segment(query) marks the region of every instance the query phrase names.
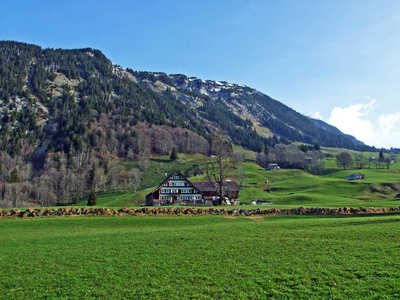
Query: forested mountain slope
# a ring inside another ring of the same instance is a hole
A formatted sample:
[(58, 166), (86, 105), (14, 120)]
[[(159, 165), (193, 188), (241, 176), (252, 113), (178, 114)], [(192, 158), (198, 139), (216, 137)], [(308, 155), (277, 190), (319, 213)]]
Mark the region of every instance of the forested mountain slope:
[(361, 150), (369, 148), (353, 138), (331, 128), (328, 124), (305, 117), (279, 102), (249, 87), (225, 82), (207, 81), (182, 75), (167, 75), (163, 73), (138, 72), (115, 65), (98, 50), (88, 48), (71, 50), (55, 49), (43, 49), (38, 46), (10, 41), (2, 41), (0, 45), (0, 198), (0, 206), (9, 207), (33, 201), (38, 205), (70, 203), (92, 190), (101, 190), (111, 186), (115, 191), (119, 182), (134, 183), (139, 179), (137, 173), (125, 170), (117, 163), (117, 159), (137, 160), (139, 169), (144, 171), (148, 166), (148, 159), (154, 154), (168, 155), (173, 148), (184, 153), (209, 153), (209, 141), (215, 130), (221, 128), (233, 143), (255, 151), (281, 143), (295, 142), (318, 143), (323, 146), (342, 147)]
[(1, 148), (12, 155), (21, 153), (22, 144), (27, 143), (34, 148), (47, 140), (47, 145), (55, 150), (78, 151), (85, 144), (93, 144), (88, 133), (93, 124), (105, 119), (114, 126), (125, 124), (134, 126), (139, 122), (157, 126), (164, 125), (174, 128), (185, 128), (207, 139), (216, 127), (221, 127), (230, 137), (233, 142), (253, 150), (257, 150), (267, 144), (273, 145), (277, 140), (316, 143), (326, 146), (362, 149), (365, 145), (351, 137), (329, 129), (326, 123), (313, 120), (298, 113), (279, 102), (249, 87), (225, 82), (207, 81), (182, 75), (167, 75), (162, 73), (136, 72), (113, 65), (100, 51), (91, 49), (66, 50), (42, 49), (37, 46), (14, 42), (0, 42), (0, 108), (2, 115)]
[[(209, 80), (205, 81), (194, 77), (189, 78), (184, 75), (167, 75), (163, 73), (132, 72), (138, 82), (159, 93), (168, 90), (178, 99), (194, 107), (208, 120), (215, 122), (228, 132), (232, 132), (232, 125), (249, 127), (255, 129), (259, 136), (271, 138), (275, 136), (282, 142), (299, 142), (312, 144), (317, 143), (324, 146), (363, 150), (370, 149), (366, 145), (349, 135), (344, 134), (334, 127), (320, 120), (316, 120), (305, 116), (295, 111), (289, 107), (252, 88), (243, 85)], [(238, 144), (256, 150), (248, 140), (241, 141), (240, 137), (233, 134), (231, 139)]]

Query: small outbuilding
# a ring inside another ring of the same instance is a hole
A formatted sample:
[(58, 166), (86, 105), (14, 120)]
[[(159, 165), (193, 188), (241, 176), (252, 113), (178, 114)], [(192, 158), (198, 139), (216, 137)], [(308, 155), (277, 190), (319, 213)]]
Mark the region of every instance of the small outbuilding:
[(347, 178), (347, 180), (364, 180), (365, 178), (364, 174), (360, 173), (356, 173), (349, 175)]
[(201, 169), (198, 169), (194, 172), (194, 176), (202, 176), (203, 175), (203, 171)]
[(281, 168), (277, 165), (279, 164), (273, 163), (269, 163), (267, 169), (268, 170), (278, 170)]

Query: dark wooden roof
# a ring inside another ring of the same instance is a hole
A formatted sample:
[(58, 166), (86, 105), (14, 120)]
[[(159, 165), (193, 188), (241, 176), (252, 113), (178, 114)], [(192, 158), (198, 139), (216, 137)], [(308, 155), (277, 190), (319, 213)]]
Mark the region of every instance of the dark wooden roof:
[(358, 172), (356, 173), (351, 174), (348, 176), (352, 176), (355, 175), (355, 176), (359, 175), (364, 176), (364, 174)]
[[(192, 182), (192, 185), (196, 188), (202, 192), (214, 192), (219, 190), (219, 185), (218, 183), (204, 182)], [(224, 187), (225, 191), (227, 191), (236, 192), (241, 191), (241, 187), (234, 181), (225, 181), (224, 183)]]

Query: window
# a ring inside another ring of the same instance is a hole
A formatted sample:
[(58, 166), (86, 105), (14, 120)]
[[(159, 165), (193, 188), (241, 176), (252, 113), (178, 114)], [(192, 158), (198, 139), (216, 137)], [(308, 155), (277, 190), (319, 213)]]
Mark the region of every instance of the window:
[(178, 189), (171, 189), (171, 193), (178, 193)]
[(165, 195), (163, 196), (162, 197), (161, 195), (160, 200), (168, 200), (171, 198), (169, 196)]
[(185, 186), (185, 182), (169, 182), (169, 186)]
[(201, 200), (201, 196), (199, 195), (181, 195), (180, 198), (182, 200)]
[(190, 193), (193, 191), (190, 189), (183, 189), (182, 188), (181, 193)]
[(170, 189), (161, 189), (161, 193), (170, 193)]

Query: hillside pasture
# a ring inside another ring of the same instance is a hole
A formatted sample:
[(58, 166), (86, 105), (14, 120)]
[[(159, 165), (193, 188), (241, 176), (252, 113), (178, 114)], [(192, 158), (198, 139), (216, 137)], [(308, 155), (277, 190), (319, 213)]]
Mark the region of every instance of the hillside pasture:
[(193, 217), (74, 217), (0, 220), (0, 261), (2, 269), (0, 273), (0, 299), (66, 298), (151, 299), (234, 299), (298, 298), (317, 299), (367, 299), (378, 298), (397, 299), (400, 294), (399, 234), (395, 229), (400, 223), (400, 214), (383, 215), (287, 216), (258, 217), (254, 218), (213, 216)]
[[(309, 207), (339, 207), (343, 206), (354, 207), (364, 206), (387, 207), (400, 206), (400, 201), (394, 197), (400, 192), (400, 163), (391, 164), (389, 169), (383, 168), (379, 169), (371, 168), (344, 170), (336, 167), (334, 156), (340, 149), (326, 149), (330, 157), (325, 158), (326, 168), (321, 175), (315, 175), (307, 171), (292, 169), (283, 169), (276, 171), (269, 171), (257, 165), (253, 162), (255, 152), (245, 151), (246, 155), (245, 162), (241, 163), (238, 170), (243, 169), (245, 176), (239, 198), (241, 204), (248, 205), (254, 200), (259, 200), (273, 202), (273, 207), (296, 207), (300, 206)], [(207, 181), (207, 176), (193, 177), (194, 171), (198, 168), (205, 170), (205, 156), (198, 154), (194, 155), (178, 153), (178, 160), (170, 160), (168, 156), (157, 156), (149, 160), (149, 168), (141, 173), (140, 186), (138, 192), (134, 193), (127, 187), (123, 188), (124, 193), (115, 193), (111, 190), (98, 194), (97, 206), (101, 206), (117, 208), (127, 206), (137, 206), (145, 202), (145, 197), (150, 191), (158, 186), (165, 178), (165, 173), (169, 174), (178, 169), (192, 181)], [(365, 175), (365, 180), (348, 181), (346, 176), (359, 171)], [(138, 166), (138, 162), (121, 161), (120, 163), (127, 171)], [(87, 205), (87, 196), (78, 203), (79, 207)], [(364, 153), (365, 157), (377, 156), (377, 153)], [(240, 178), (237, 176), (233, 178), (239, 182)], [(244, 151), (238, 147), (236, 151)]]
[[(240, 202), (247, 204), (253, 200), (261, 199), (260, 200), (273, 202), (277, 206), (301, 206), (330, 207), (351, 206), (355, 207), (364, 206), (391, 207), (400, 205), (400, 201), (394, 198), (396, 194), (400, 192), (400, 173), (398, 164), (393, 164), (392, 168), (388, 169), (338, 170), (327, 170), (326, 174), (321, 176), (317, 176), (301, 170), (286, 170), (268, 171), (252, 163), (244, 163), (244, 167), (246, 171), (246, 176), (243, 189), (240, 194)], [(348, 181), (347, 176), (356, 172), (362, 172), (365, 176), (366, 180)]]

